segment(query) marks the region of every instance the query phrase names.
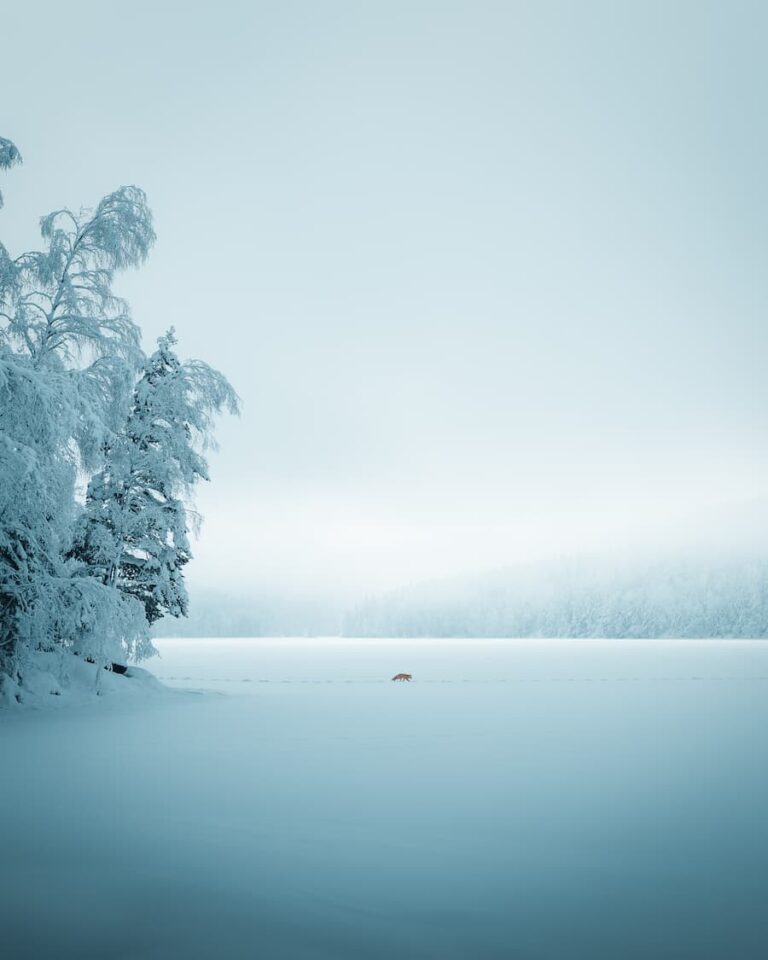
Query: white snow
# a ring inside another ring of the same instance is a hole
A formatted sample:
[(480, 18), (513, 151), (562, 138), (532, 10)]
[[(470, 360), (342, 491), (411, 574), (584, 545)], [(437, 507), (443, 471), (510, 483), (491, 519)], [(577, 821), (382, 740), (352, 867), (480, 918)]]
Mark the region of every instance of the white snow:
[[(61, 709), (4, 710), (0, 717), (0, 900), (4, 957), (151, 960), (219, 958), (363, 960), (395, 957), (436, 960), (550, 960), (758, 958), (768, 942), (764, 897), (768, 868), (768, 779), (764, 734), (768, 723), (768, 643), (744, 641), (215, 641), (159, 641), (162, 658), (151, 667), (175, 692), (103, 697)], [(400, 670), (415, 675), (411, 684), (389, 681)], [(37, 693), (65, 707), (68, 697)]]
[(17, 710), (62, 708), (70, 709), (74, 706), (92, 706), (95, 698), (104, 698), (111, 702), (138, 701), (143, 704), (149, 698), (173, 695), (172, 691), (147, 670), (132, 664), (124, 675), (97, 666), (86, 659), (63, 650), (44, 653), (38, 652), (22, 670), (23, 680), (20, 684), (3, 675), (0, 685), (0, 706)]

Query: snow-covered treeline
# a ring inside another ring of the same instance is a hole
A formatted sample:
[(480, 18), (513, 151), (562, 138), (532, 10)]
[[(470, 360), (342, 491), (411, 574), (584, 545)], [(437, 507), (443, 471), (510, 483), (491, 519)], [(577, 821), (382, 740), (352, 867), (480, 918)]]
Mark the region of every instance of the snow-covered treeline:
[[(126, 302), (113, 293), (114, 273), (143, 264), (155, 239), (152, 216), (142, 189), (124, 185), (89, 210), (58, 209), (41, 219), (42, 249), (14, 256), (0, 242), (0, 680), (7, 694), (15, 689), (38, 652), (65, 651), (103, 663), (150, 655), (149, 625), (163, 615), (183, 616), (188, 608), (182, 570), (189, 557), (187, 500), (196, 481), (208, 478), (204, 450), (211, 443), (214, 413), (237, 410), (237, 397), (223, 376), (200, 361), (181, 362), (174, 352), (175, 336), (169, 331), (149, 358), (142, 353), (140, 332)], [(22, 160), (16, 146), (0, 138), (0, 167), (7, 169)]]
[(686, 560), (655, 561), (651, 563), (565, 562), (538, 568), (511, 570), (485, 578), (438, 582), (410, 587), (366, 600), (345, 617), (344, 633), (349, 636), (432, 637), (580, 637), (639, 638), (733, 637), (748, 638), (768, 637), (768, 559), (745, 558), (718, 562)]

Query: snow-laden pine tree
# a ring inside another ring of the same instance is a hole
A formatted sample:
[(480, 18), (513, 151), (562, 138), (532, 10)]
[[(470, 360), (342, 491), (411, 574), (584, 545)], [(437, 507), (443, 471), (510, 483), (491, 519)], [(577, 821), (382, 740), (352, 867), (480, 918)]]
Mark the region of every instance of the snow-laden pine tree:
[(149, 625), (166, 615), (177, 617), (188, 615), (188, 602), (183, 570), (191, 556), (189, 542), (190, 511), (187, 504), (196, 482), (209, 479), (205, 452), (213, 443), (214, 416), (223, 411), (238, 413), (238, 397), (224, 376), (201, 361), (181, 362), (175, 352), (176, 339), (172, 329), (158, 340), (158, 348), (144, 363), (124, 430), (109, 443), (104, 467), (93, 476), (88, 487), (85, 509), (80, 519), (72, 553), (100, 581), (141, 602)]
[[(147, 633), (141, 606), (86, 575), (64, 556), (71, 541), (77, 477), (100, 466), (104, 445), (123, 420), (136, 370), (142, 358), (138, 331), (124, 302), (112, 293), (114, 272), (143, 262), (155, 237), (144, 193), (136, 187), (123, 187), (103, 199), (93, 211), (58, 210), (40, 221), (46, 249), (12, 258), (0, 245), (0, 556), (0, 675), (18, 676), (33, 651), (62, 646), (105, 661), (134, 648)], [(5, 166), (18, 160), (18, 151), (7, 141), (1, 141), (0, 158)]]

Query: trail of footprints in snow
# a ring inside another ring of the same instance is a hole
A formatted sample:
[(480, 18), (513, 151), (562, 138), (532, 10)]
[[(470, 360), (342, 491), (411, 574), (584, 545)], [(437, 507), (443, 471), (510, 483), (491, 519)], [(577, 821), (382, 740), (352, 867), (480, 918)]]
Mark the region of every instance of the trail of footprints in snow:
[[(445, 679), (425, 680), (417, 681), (422, 684), (460, 684), (464, 683), (497, 684), (506, 683), (511, 684), (572, 682), (576, 683), (593, 682), (613, 683), (618, 682), (644, 682), (721, 681), (725, 682), (742, 681), (750, 682), (768, 680), (768, 676), (667, 676), (661, 677), (652, 676), (648, 677), (564, 677), (481, 679), (467, 679), (453, 680)], [(292, 684), (384, 684), (392, 682), (386, 679), (267, 679), (213, 677), (209, 678), (188, 676), (171, 676), (157, 675), (161, 681), (173, 681), (219, 683)]]

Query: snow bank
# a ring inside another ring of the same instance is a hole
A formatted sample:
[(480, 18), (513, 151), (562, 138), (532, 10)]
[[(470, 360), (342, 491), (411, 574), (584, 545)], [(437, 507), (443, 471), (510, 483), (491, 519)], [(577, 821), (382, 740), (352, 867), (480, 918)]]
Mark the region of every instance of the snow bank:
[(108, 671), (82, 658), (63, 652), (37, 653), (21, 671), (20, 682), (4, 676), (0, 682), (0, 707), (14, 709), (29, 708), (42, 709), (90, 703), (97, 697), (105, 697), (112, 701), (137, 700), (160, 696), (170, 692), (151, 672), (131, 665), (125, 674)]

